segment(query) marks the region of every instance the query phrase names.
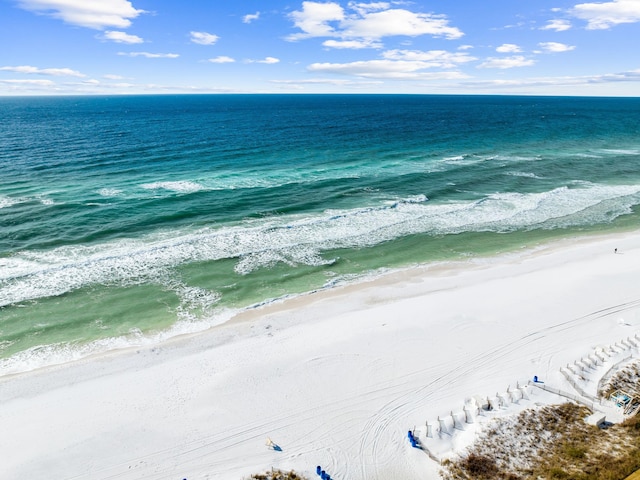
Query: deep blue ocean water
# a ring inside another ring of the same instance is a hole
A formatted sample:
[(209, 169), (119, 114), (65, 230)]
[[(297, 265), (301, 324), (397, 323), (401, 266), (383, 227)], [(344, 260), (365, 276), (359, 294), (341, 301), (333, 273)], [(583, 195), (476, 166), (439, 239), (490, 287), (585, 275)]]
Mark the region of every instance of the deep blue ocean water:
[(233, 312), (270, 301), (350, 281), (388, 269), (512, 251), (554, 239), (637, 228), (640, 202), (640, 98), (366, 95), (185, 95), (177, 96), (0, 98), (0, 374), (29, 369), (123, 346), (157, 342), (180, 333), (199, 330), (224, 321)]

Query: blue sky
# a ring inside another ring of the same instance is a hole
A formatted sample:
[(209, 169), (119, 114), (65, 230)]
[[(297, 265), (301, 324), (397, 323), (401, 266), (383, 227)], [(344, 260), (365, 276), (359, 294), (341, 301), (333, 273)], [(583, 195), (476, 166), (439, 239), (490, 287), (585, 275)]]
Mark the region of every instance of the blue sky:
[(640, 0), (620, 0), (585, 2), (562, 0), (507, 0), (407, 1), (185, 0), (0, 0), (0, 95), (187, 93), (418, 93), (584, 95), (640, 96)]

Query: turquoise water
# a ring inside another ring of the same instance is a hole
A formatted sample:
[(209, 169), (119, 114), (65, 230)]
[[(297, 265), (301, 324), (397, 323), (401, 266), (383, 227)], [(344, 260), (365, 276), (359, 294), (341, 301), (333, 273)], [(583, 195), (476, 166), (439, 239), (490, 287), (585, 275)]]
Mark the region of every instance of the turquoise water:
[(462, 96), (365, 95), (198, 95), (184, 96), (0, 98), (0, 374), (32, 368), (132, 344), (155, 343), (176, 334), (204, 329), (226, 320), (232, 312), (280, 298), (346, 282), (390, 268), (504, 252), (558, 238), (637, 228), (640, 202), (640, 99)]

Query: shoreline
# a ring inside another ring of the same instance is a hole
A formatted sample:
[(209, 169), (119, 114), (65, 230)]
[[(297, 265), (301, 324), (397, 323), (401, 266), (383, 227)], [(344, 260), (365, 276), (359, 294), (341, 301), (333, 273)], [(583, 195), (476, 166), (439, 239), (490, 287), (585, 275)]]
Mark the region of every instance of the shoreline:
[[(570, 239), (503, 256), (395, 271), (369, 281), (318, 291), (238, 315), (228, 322), (199, 333), (178, 336), (158, 345), (130, 348), (89, 357), (78, 361), (0, 379), (3, 408), (0, 418), (10, 433), (0, 444), (7, 457), (8, 478), (75, 478), (84, 473), (94, 478), (240, 478), (272, 467), (297, 470), (313, 478), (315, 465), (324, 465), (335, 478), (388, 478), (395, 479), (432, 478), (438, 467), (423, 454), (406, 447), (406, 430), (460, 406), (467, 396), (490, 394), (536, 375), (553, 380), (559, 367), (599, 345), (611, 343), (640, 327), (640, 307), (628, 307), (636, 294), (633, 284), (640, 267), (640, 231), (626, 234)], [(282, 447), (282, 453), (267, 449), (264, 444), (267, 436)]]
[[(223, 321), (212, 324), (204, 320), (196, 321), (203, 326), (196, 330), (183, 333), (165, 335), (167, 331), (156, 331), (153, 336), (164, 337), (161, 341), (153, 340), (149, 334), (142, 334), (142, 342), (90, 353), (71, 360), (66, 360), (29, 369), (0, 374), (0, 382), (27, 374), (61, 368), (81, 362), (128, 353), (138, 350), (153, 349), (203, 335), (214, 335), (242, 324), (258, 320), (265, 316), (308, 307), (319, 301), (330, 301), (334, 299), (343, 299), (349, 295), (358, 293), (362, 290), (376, 289), (380, 290), (407, 282), (408, 284), (419, 283), (426, 276), (446, 277), (510, 262), (523, 262), (534, 259), (540, 255), (551, 254), (560, 250), (567, 249), (574, 244), (583, 245), (610, 241), (616, 244), (629, 237), (640, 236), (640, 230), (634, 231), (625, 230), (612, 233), (589, 234), (546, 241), (530, 247), (524, 246), (510, 251), (488, 256), (472, 257), (462, 260), (447, 260), (390, 269), (377, 272), (370, 272), (354, 280), (298, 294), (267, 300), (262, 303), (238, 309), (228, 309), (219, 315), (227, 318)], [(400, 292), (396, 290), (386, 301), (392, 301), (409, 296), (424, 295), (423, 291)], [(118, 340), (127, 337), (114, 337), (109, 340)]]
[[(530, 247), (521, 247), (505, 253), (499, 253), (491, 256), (473, 257), (463, 260), (446, 260), (391, 269), (382, 273), (370, 274), (351, 282), (294, 295), (290, 298), (273, 299), (259, 305), (246, 308), (233, 315), (227, 322), (212, 327), (212, 329), (255, 320), (266, 315), (304, 308), (317, 301), (328, 300), (334, 297), (338, 298), (367, 289), (390, 287), (403, 283), (415, 283), (428, 276), (442, 277), (462, 274), (470, 271), (484, 269), (503, 263), (520, 263), (533, 260), (537, 257), (568, 250), (575, 245), (587, 246), (597, 243), (612, 243), (611, 253), (623, 254), (622, 249), (612, 245), (624, 242), (625, 238), (640, 236), (640, 230), (611, 233), (592, 234), (563, 238), (549, 241)], [(414, 292), (413, 295), (419, 295), (425, 292)], [(613, 251), (618, 248), (619, 252)]]

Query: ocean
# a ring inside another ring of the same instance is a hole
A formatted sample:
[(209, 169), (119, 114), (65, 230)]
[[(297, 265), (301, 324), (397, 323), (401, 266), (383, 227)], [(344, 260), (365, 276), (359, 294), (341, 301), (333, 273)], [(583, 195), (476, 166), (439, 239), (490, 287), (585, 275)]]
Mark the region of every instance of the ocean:
[(488, 257), (533, 248), (553, 240), (638, 229), (640, 210), (640, 98), (388, 95), (169, 95), (163, 96), (45, 97), (0, 97), (0, 375), (16, 373), (129, 346), (157, 344), (179, 334), (201, 331), (222, 323), (240, 311), (320, 289), (326, 289), (415, 265)]

